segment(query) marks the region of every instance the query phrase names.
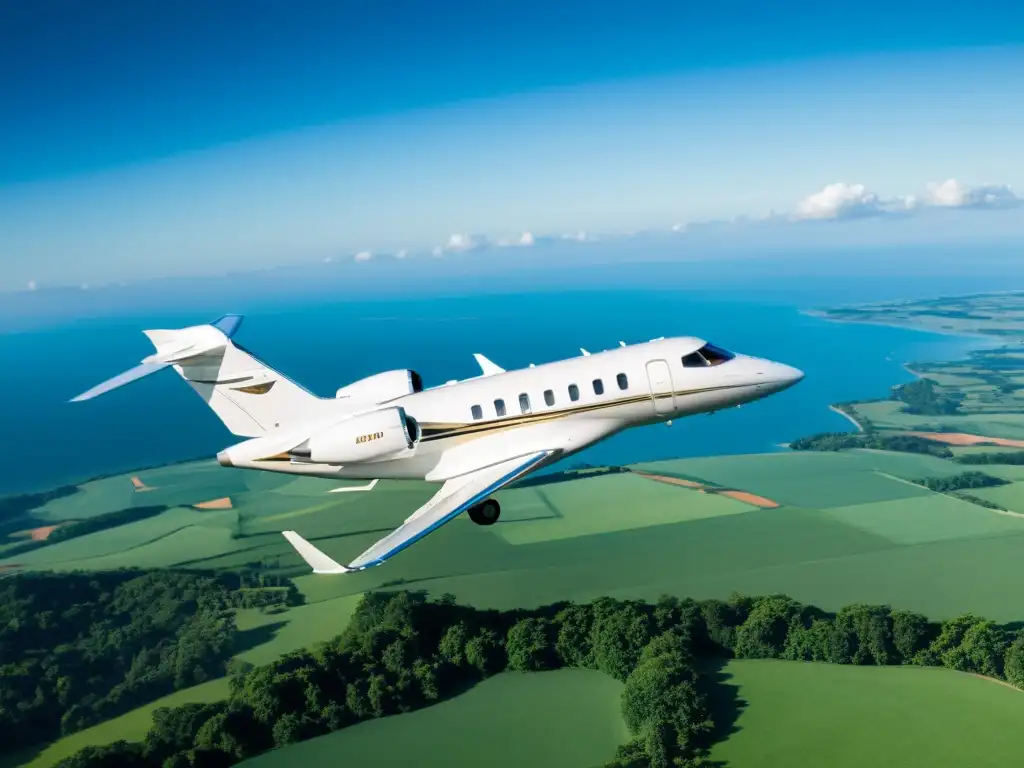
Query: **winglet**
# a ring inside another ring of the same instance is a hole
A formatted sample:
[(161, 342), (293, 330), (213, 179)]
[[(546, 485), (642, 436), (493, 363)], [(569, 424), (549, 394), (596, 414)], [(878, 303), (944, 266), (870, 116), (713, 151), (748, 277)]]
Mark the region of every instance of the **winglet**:
[(474, 353), (474, 357), (482, 371), (482, 375), (485, 376), (500, 374), (505, 372), (505, 370), (491, 361), (480, 353)]
[(282, 531), (283, 535), (296, 550), (306, 563), (312, 567), (314, 573), (321, 574), (339, 574), (349, 572), (353, 570), (338, 563), (304, 539), (294, 531)]
[(583, 356), (589, 356), (590, 352), (587, 350), (581, 347), (580, 350)]

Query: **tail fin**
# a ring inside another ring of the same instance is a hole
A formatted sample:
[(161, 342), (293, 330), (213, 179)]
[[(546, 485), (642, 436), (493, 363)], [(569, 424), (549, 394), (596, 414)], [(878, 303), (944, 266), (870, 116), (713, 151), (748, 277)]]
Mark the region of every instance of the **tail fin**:
[(233, 434), (246, 437), (258, 437), (317, 418), (331, 402), (316, 396), (271, 368), (231, 340), (243, 320), (242, 316), (228, 315), (210, 324), (174, 330), (144, 330), (157, 352), (143, 360), (141, 364), (73, 398), (72, 402), (90, 399), (168, 367), (172, 367), (204, 400)]

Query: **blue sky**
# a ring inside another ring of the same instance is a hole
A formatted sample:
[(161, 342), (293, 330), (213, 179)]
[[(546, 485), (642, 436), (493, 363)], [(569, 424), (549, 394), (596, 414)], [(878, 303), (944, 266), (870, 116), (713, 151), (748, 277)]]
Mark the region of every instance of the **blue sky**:
[[(976, 201), (1009, 199), (1001, 185), (1024, 189), (1024, 50), (1020, 47), (1024, 10), (1012, 4), (862, 3), (855, 8), (753, 3), (294, 3), (184, 0), (172, 4), (39, 2), (5, 5), (0, 18), (0, 290), (35, 285), (90, 283), (350, 258), (358, 252), (429, 251), (460, 232), (472, 236), (458, 242), (575, 232), (618, 233), (705, 220), (799, 211), (806, 197), (823, 192), (837, 219), (893, 211), (911, 196), (944, 207), (988, 207)], [(979, 211), (962, 226), (1023, 236), (1022, 217)], [(911, 215), (906, 226), (926, 228), (925, 217)]]

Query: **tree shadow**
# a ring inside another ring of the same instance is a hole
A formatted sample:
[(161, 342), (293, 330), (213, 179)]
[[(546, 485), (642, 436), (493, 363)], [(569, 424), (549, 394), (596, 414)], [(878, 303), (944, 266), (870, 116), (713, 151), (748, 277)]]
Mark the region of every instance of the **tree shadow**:
[(0, 768), (20, 768), (31, 763), (49, 747), (49, 743), (41, 743), (29, 747), (19, 748), (12, 752), (4, 754), (0, 754)]
[(244, 630), (237, 631), (235, 635), (236, 651), (236, 655), (251, 650), (272, 640), (275, 636), (287, 623), (286, 621), (280, 621)]
[[(724, 669), (729, 660), (724, 658), (710, 658), (701, 664), (701, 686), (708, 698), (708, 703), (714, 725), (712, 729), (703, 739), (702, 750), (706, 755), (714, 745), (724, 741), (740, 730), (738, 719), (749, 703), (739, 695), (739, 686), (732, 682), (733, 676)], [(709, 768), (726, 768), (726, 761), (708, 761), (705, 765)]]

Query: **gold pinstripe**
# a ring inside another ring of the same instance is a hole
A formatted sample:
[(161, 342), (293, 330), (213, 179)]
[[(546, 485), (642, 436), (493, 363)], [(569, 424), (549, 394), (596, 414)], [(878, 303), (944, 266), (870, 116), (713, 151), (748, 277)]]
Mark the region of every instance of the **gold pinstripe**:
[[(527, 414), (516, 417), (474, 422), (420, 422), (421, 442), (429, 442), (441, 439), (449, 439), (463, 442), (473, 439), (482, 433), (491, 433), (509, 430), (528, 424), (557, 420), (572, 415), (596, 411), (628, 404), (643, 402), (654, 399), (664, 399), (682, 396), (727, 390), (751, 386), (750, 382), (670, 392), (654, 396), (646, 394), (597, 403), (593, 403), (534, 414)], [(285, 453), (280, 453), (273, 456), (254, 460), (256, 461), (290, 461), (292, 457)]]

